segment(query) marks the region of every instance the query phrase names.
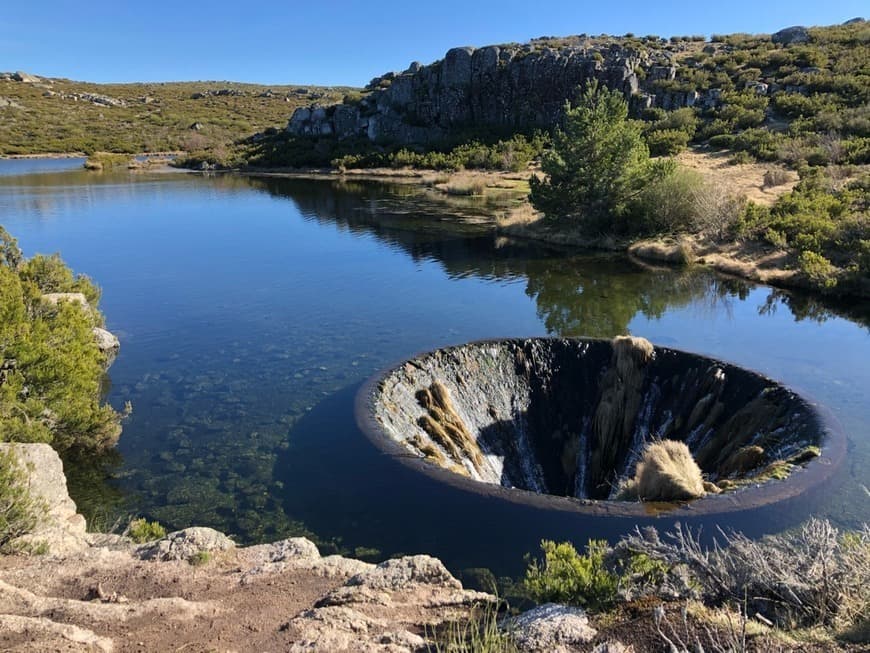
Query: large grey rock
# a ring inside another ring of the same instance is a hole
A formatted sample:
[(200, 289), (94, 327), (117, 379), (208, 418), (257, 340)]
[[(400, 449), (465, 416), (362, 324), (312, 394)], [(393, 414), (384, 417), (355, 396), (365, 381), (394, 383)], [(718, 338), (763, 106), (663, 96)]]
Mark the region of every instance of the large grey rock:
[(0, 451), (12, 451), (19, 465), (26, 475), (29, 492), (32, 498), (44, 506), (45, 512), (40, 512), (38, 522), (32, 532), (16, 540), (16, 544), (47, 545), (49, 554), (66, 555), (87, 548), (85, 518), (77, 513), (75, 504), (69, 496), (62, 462), (56, 451), (48, 444), (38, 443), (30, 444), (0, 443)]
[(242, 582), (249, 582), (252, 577), (262, 574), (279, 573), (290, 567), (296, 566), (300, 563), (308, 563), (321, 560), (320, 554), (315, 544), (306, 538), (299, 537), (287, 539), (271, 543), (246, 547), (239, 550), (237, 556), (243, 568), (243, 575)]
[(802, 26), (792, 26), (781, 30), (772, 35), (771, 39), (774, 43), (787, 45), (810, 42), (810, 35), (808, 29)]
[(98, 348), (106, 357), (106, 366), (110, 365), (116, 358), (120, 348), (120, 341), (114, 334), (100, 327), (94, 327), (92, 331), (96, 340)]
[(426, 555), (415, 555), (385, 561), (372, 570), (355, 576), (348, 581), (348, 586), (362, 586), (377, 590), (397, 591), (413, 584), (425, 584), (454, 589), (462, 589), (461, 583), (453, 577), (439, 559)]
[(193, 527), (171, 533), (157, 541), (142, 545), (137, 550), (137, 555), (143, 559), (166, 561), (167, 560), (189, 560), (198, 553), (228, 551), (236, 546), (225, 534), (210, 528), (202, 527)]
[(22, 71), (17, 71), (11, 76), (14, 81), (25, 83), (37, 83), (42, 81), (40, 77), (33, 75), (27, 73)]
[(598, 632), (590, 626), (586, 614), (582, 609), (558, 604), (549, 603), (530, 610), (511, 620), (509, 627), (522, 651), (530, 653), (568, 653), (576, 650), (592, 641)]

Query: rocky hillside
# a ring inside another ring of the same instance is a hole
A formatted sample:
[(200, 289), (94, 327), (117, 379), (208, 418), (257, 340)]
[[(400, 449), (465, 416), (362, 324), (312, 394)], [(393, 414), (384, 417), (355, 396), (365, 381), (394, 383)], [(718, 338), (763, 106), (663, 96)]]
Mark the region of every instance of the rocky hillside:
[(427, 66), (414, 63), (404, 72), (387, 74), (372, 80), (368, 87), (369, 94), (358, 101), (327, 108), (318, 105), (296, 109), (287, 130), (296, 135), (336, 135), (340, 138), (364, 136), (373, 141), (386, 140), (421, 144), (442, 141), (452, 129), (473, 126), (498, 128), (509, 131), (534, 127), (546, 128), (555, 123), (567, 98), (571, 98), (578, 86), (591, 79), (631, 95), (638, 94), (638, 102), (648, 105), (683, 106), (700, 100), (685, 93), (664, 94), (657, 99), (646, 91), (640, 80), (674, 79), (676, 72), (674, 52), (652, 51), (619, 44), (579, 42), (559, 48), (539, 44), (452, 48), (443, 59)]
[[(286, 130), (294, 136), (353, 138), (406, 145), (437, 146), (462, 132), (508, 134), (539, 128), (548, 129), (557, 124), (566, 100), (574, 98), (579, 86), (592, 81), (626, 93), (635, 115), (649, 121), (662, 121), (670, 111), (688, 108), (705, 123), (703, 130), (684, 130), (698, 141), (762, 126), (776, 133), (801, 118), (800, 131), (834, 131), (840, 136), (868, 137), (867, 108), (870, 92), (867, 68), (870, 26), (861, 18), (839, 26), (819, 28), (790, 27), (771, 35), (737, 34), (711, 37), (605, 37), (545, 37), (526, 43), (450, 49), (442, 60), (424, 66), (414, 62), (404, 72), (391, 72), (373, 79), (363, 94), (348, 96), (340, 106), (317, 103), (295, 110)], [(682, 120), (657, 127), (679, 131), (686, 127)], [(864, 152), (866, 144), (854, 146)]]

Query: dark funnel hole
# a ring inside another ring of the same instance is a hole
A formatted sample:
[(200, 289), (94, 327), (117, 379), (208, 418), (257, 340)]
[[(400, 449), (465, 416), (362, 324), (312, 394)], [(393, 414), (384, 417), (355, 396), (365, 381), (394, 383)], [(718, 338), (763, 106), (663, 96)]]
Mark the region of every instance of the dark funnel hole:
[(373, 417), (367, 429), (375, 440), (387, 441), (432, 464), (478, 481), (545, 494), (598, 500), (615, 498), (620, 485), (632, 477), (645, 446), (656, 439), (677, 440), (685, 443), (708, 481), (725, 485), (731, 480), (763, 479), (771, 466), (783, 461), (799, 464), (815, 456), (827, 430), (823, 420), (806, 400), (781, 385), (752, 371), (694, 354), (653, 346), (643, 339), (625, 337), (610, 341), (585, 339), (531, 339), (473, 343), (424, 354), (388, 372), (377, 385), (370, 407)]

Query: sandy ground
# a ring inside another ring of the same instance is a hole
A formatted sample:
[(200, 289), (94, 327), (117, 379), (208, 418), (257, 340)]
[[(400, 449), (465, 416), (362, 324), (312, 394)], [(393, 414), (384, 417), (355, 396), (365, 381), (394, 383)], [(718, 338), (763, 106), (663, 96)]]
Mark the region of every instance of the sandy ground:
[[(792, 190), (798, 181), (797, 173), (774, 163), (730, 164), (733, 153), (727, 152), (704, 152), (697, 150), (686, 150), (676, 157), (679, 164), (702, 174), (710, 181), (719, 185), (724, 185), (735, 195), (742, 195), (754, 203), (767, 206), (771, 205), (782, 195)], [(770, 187), (765, 187), (764, 176), (769, 171), (779, 171), (789, 180), (785, 183)]]

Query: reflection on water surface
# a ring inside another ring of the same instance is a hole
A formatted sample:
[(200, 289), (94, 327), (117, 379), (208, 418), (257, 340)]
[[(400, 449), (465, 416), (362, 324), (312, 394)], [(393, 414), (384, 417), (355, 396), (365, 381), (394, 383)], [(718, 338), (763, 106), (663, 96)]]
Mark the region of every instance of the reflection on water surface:
[[(494, 536), (507, 543), (500, 554), (508, 567), (541, 538), (558, 535), (566, 517), (539, 515), (418, 481), (376, 455), (349, 420), (354, 387), (374, 372), (420, 351), (474, 339), (552, 334), (602, 336), (631, 332), (659, 344), (700, 352), (756, 369), (802, 390), (832, 408), (851, 438), (849, 468), (837, 484), (811, 503), (793, 505), (764, 527), (785, 527), (814, 511), (847, 526), (870, 518), (870, 500), (864, 490), (870, 458), (870, 365), (870, 310), (866, 304), (833, 305), (697, 270), (649, 269), (620, 256), (592, 254), (508, 240), (491, 233), (484, 219), (493, 208), (485, 203), (451, 203), (411, 186), (143, 173), (96, 174), (66, 169), (56, 162), (0, 161), (0, 222), (19, 239), (26, 253), (60, 251), (69, 264), (100, 282), (109, 327), (121, 336), (123, 352), (111, 370), (110, 402), (119, 406), (129, 399), (135, 407), (117, 450), (98, 470), (92, 463), (74, 465), (70, 481), (80, 505), (103, 521), (123, 512), (142, 514), (173, 527), (195, 523), (223, 529), (243, 541), (263, 541), (301, 532), (351, 551), (433, 551), (460, 565), (486, 565)], [(577, 523), (574, 534), (617, 536), (620, 523), (608, 533), (588, 533)]]

